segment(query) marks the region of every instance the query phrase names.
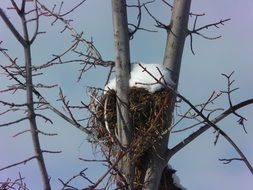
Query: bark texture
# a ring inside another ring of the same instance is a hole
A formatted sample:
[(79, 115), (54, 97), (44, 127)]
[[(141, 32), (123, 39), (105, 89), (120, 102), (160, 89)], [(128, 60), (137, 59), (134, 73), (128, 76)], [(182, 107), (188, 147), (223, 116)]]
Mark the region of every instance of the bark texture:
[[(114, 41), (116, 64), (116, 78), (117, 100), (117, 137), (120, 143), (119, 150), (119, 154), (123, 154), (128, 149), (133, 137), (133, 135), (129, 120), (129, 111), (128, 92), (129, 86), (130, 64), (129, 37), (126, 5), (126, 0), (112, 0), (112, 11), (113, 27)], [(121, 160), (119, 164), (119, 171), (124, 178), (125, 184), (121, 184), (121, 188), (127, 184), (128, 187), (131, 188), (133, 184), (134, 170), (134, 165), (131, 161), (131, 153), (127, 153)]]
[[(187, 29), (190, 10), (191, 0), (175, 0), (173, 5), (173, 9), (172, 16), (169, 28), (167, 31), (167, 38), (165, 51), (163, 64), (172, 72), (173, 81), (177, 84), (178, 84), (179, 77), (181, 64), (185, 40), (187, 33), (188, 27)], [(175, 90), (178, 87), (176, 86)]]
[[(174, 0), (173, 7), (172, 15), (170, 24), (167, 30), (167, 38), (165, 50), (163, 63), (172, 73), (172, 78), (176, 85), (175, 85), (173, 90), (177, 90), (177, 87), (179, 78), (181, 63), (183, 52), (185, 40), (187, 33), (188, 20), (190, 11), (191, 0)], [(147, 167), (145, 178), (145, 189), (150, 190), (154, 190), (164, 188), (166, 187), (158, 187), (161, 182), (162, 170), (163, 172), (170, 158), (170, 152), (167, 147), (169, 140), (169, 131), (157, 144), (154, 149), (151, 150), (148, 157), (149, 163)], [(170, 128), (173, 115), (175, 96), (168, 100), (168, 103), (170, 106), (166, 113), (163, 114), (165, 127), (169, 129)], [(173, 184), (169, 184), (168, 180), (168, 188), (165, 189), (170, 189)]]

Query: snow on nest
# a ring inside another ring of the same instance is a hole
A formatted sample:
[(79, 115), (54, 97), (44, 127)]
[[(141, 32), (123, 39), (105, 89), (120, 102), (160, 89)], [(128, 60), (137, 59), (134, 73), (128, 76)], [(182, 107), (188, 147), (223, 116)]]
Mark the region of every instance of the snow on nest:
[[(137, 63), (131, 64), (131, 70), (129, 83), (129, 87), (145, 88), (147, 90), (152, 93), (153, 93), (160, 90), (160, 89), (164, 88), (164, 85), (171, 86), (175, 85), (171, 78), (171, 73), (166, 67), (161, 64), (147, 64), (140, 62), (141, 63)], [(113, 78), (105, 87), (105, 94), (107, 90), (116, 90), (116, 78)], [(156, 77), (156, 79), (160, 80), (161, 83), (159, 83), (153, 78)], [(144, 71), (144, 70), (139, 64), (146, 68), (147, 71)], [(153, 77), (147, 72), (149, 72), (155, 77)]]
[[(174, 173), (175, 174), (172, 174), (173, 181), (174, 185), (182, 190), (188, 190), (186, 188), (181, 185), (179, 177)], [(171, 165), (169, 163), (168, 166), (170, 169), (173, 169)]]
[(185, 187), (180, 184), (180, 180), (178, 176), (175, 174), (172, 175), (174, 185), (182, 190), (187, 190)]

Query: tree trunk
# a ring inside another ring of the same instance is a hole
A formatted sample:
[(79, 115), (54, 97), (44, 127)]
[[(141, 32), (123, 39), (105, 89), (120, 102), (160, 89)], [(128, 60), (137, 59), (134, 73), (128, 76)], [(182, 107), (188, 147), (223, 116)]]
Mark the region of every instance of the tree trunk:
[[(175, 83), (178, 84), (179, 76), (180, 72), (181, 62), (184, 47), (185, 39), (187, 35), (187, 30), (188, 22), (190, 11), (191, 0), (175, 0), (173, 6), (172, 19), (171, 17), (170, 27), (167, 31), (167, 39), (165, 51), (163, 64), (172, 72), (172, 78)], [(176, 84), (175, 90), (177, 89), (177, 85)]]
[(43, 185), (43, 189), (46, 190), (51, 190), (50, 182), (45, 163), (42, 150), (40, 144), (38, 130), (36, 120), (36, 115), (34, 107), (33, 92), (34, 86), (33, 88), (33, 84), (32, 77), (33, 79), (32, 71), (31, 48), (31, 42), (29, 39), (28, 29), (27, 27), (28, 23), (26, 19), (26, 14), (25, 9), (26, 1), (24, 0), (22, 2), (22, 7), (20, 10), (15, 2), (16, 1), (12, 1), (12, 4), (15, 10), (19, 16), (21, 20), (23, 32), (23, 38), (21, 35), (5, 14), (3, 10), (0, 7), (0, 16), (3, 20), (12, 33), (20, 43), (23, 47), (24, 51), (25, 67), (25, 83), (27, 103), (27, 117), (29, 121), (30, 126), (30, 130), (32, 138), (33, 146), (35, 154), (35, 157), (37, 161)]
[[(180, 70), (181, 62), (185, 40), (187, 33), (188, 20), (190, 11), (191, 0), (174, 0), (172, 16), (171, 21), (169, 27), (167, 31), (167, 39), (165, 51), (163, 64), (171, 71), (173, 80), (176, 84), (173, 90), (177, 90), (178, 83)], [(164, 189), (173, 189), (173, 184), (170, 183), (171, 179), (167, 179), (168, 183), (166, 188), (159, 186), (161, 179), (162, 173), (166, 172), (165, 169), (170, 158), (168, 148), (167, 148), (169, 140), (169, 131), (161, 140), (157, 142), (155, 147), (149, 153), (148, 157), (144, 158), (149, 160), (147, 166), (145, 177), (145, 189), (149, 190)], [(168, 105), (170, 106), (166, 113), (163, 114), (165, 127), (169, 129), (172, 120), (175, 100), (176, 96), (171, 93), (171, 96), (169, 100)]]
[[(127, 23), (126, 0), (112, 0), (113, 22), (116, 59), (116, 85), (118, 102), (117, 109), (117, 125), (118, 139), (122, 146), (119, 152), (124, 152), (128, 148), (133, 137), (133, 133), (129, 122), (128, 97), (128, 92), (129, 84), (128, 86), (130, 67), (129, 36)], [(177, 90), (177, 85), (179, 78), (180, 68), (184, 45), (185, 39), (187, 35), (187, 28), (190, 8), (191, 0), (175, 0), (173, 6), (172, 19), (167, 31), (167, 40), (164, 57), (164, 65), (171, 71), (173, 80), (176, 84), (173, 90)], [(138, 161), (138, 165), (141, 169), (141, 183), (143, 183), (141, 189), (153, 190), (162, 189), (174, 189), (172, 175), (167, 175), (171, 171), (166, 167), (169, 159), (168, 143), (169, 141), (169, 131), (161, 139), (157, 140), (156, 144)], [(128, 189), (133, 189), (134, 169), (134, 164), (130, 163), (131, 157), (130, 153), (123, 158), (119, 164), (119, 171), (124, 177), (128, 185)], [(171, 92), (167, 103), (169, 108), (162, 114), (164, 128), (169, 129), (172, 119), (172, 114), (174, 109), (175, 95)], [(164, 187), (161, 183), (167, 182), (167, 183)], [(122, 188), (122, 186), (117, 186)]]
[[(112, 16), (113, 20), (114, 42), (116, 58), (116, 74), (117, 108), (117, 137), (120, 143), (119, 150), (119, 154), (123, 154), (128, 149), (133, 137), (133, 133), (130, 125), (129, 118), (129, 111), (128, 92), (129, 86), (130, 64), (129, 37), (128, 28), (127, 15), (126, 4), (125, 0), (112, 0)], [(123, 177), (126, 179), (120, 179), (125, 181), (124, 184), (120, 184), (118, 179), (118, 184), (122, 189), (126, 189), (122, 187), (127, 185), (127, 189), (131, 189), (133, 185), (134, 169), (134, 165), (131, 161), (131, 153), (127, 153), (121, 160), (118, 167), (120, 174), (121, 178)]]
[(40, 144), (39, 136), (38, 131), (36, 119), (36, 115), (34, 109), (33, 91), (32, 70), (31, 46), (29, 39), (28, 31), (27, 26), (27, 22), (24, 15), (21, 16), (25, 45), (22, 47), (24, 48), (25, 66), (26, 70), (25, 74), (26, 78), (26, 85), (27, 105), (27, 113), (30, 125), (30, 130), (32, 138), (33, 146), (35, 154), (38, 164), (41, 175), (44, 190), (51, 190), (51, 188), (48, 175), (42, 150)]

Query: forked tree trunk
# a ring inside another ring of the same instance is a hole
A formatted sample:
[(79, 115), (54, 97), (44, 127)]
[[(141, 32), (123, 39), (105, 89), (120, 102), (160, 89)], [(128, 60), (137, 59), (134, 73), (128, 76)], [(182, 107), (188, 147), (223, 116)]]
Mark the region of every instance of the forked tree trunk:
[[(129, 124), (128, 99), (127, 95), (128, 93), (128, 84), (130, 67), (129, 38), (127, 23), (127, 19), (126, 4), (125, 0), (112, 0), (113, 22), (116, 59), (116, 84), (118, 101), (117, 112), (117, 127), (119, 140), (123, 147), (128, 147), (133, 137), (133, 133), (130, 125)], [(181, 61), (186, 36), (191, 0), (174, 0), (172, 16), (169, 28), (167, 34), (167, 40), (164, 57), (164, 64), (172, 73), (173, 80), (176, 84), (173, 90), (176, 90), (179, 77)], [(152, 190), (162, 189), (165, 188), (160, 185), (162, 176), (164, 176), (163, 172), (167, 165), (169, 158), (168, 144), (169, 138), (169, 133), (167, 133), (145, 154), (141, 161), (143, 189)], [(130, 184), (128, 189), (133, 189), (134, 170), (134, 164), (129, 162), (131, 158), (131, 154), (127, 154), (119, 165), (119, 170), (125, 177), (128, 184)], [(166, 104), (171, 105), (166, 112), (162, 114), (164, 127), (169, 128), (171, 125), (175, 96), (172, 95)], [(174, 189), (170, 179), (165, 190), (169, 190)]]

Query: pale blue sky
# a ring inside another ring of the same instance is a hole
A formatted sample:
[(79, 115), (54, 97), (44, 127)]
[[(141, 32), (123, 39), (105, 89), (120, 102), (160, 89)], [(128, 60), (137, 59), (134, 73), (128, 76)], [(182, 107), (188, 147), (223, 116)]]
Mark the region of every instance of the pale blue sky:
[[(186, 42), (182, 65), (179, 91), (195, 104), (203, 102), (215, 90), (220, 90), (226, 88), (226, 82), (220, 74), (235, 71), (234, 77), (236, 86), (240, 86), (240, 90), (234, 94), (234, 103), (253, 97), (252, 79), (253, 41), (253, 0), (236, 1), (222, 0), (192, 0), (192, 9), (193, 13), (206, 13), (205, 17), (199, 18), (199, 26), (218, 21), (223, 18), (233, 19), (219, 29), (211, 28), (203, 33), (209, 36), (223, 35), (221, 39), (210, 41), (202, 39), (198, 36), (194, 37), (194, 48), (196, 55), (190, 53), (189, 38)], [(179, 153), (169, 163), (176, 169), (183, 186), (190, 190), (203, 190), (224, 189), (235, 190), (240, 189), (251, 190), (253, 186), (252, 176), (243, 163), (235, 162), (229, 165), (222, 165), (217, 158), (228, 158), (237, 156), (229, 144), (222, 140), (214, 147), (213, 143), (215, 136), (210, 129), (200, 138)], [(88, 166), (88, 175), (95, 180), (102, 174), (103, 166), (95, 164), (79, 162), (78, 157), (92, 158), (90, 144), (85, 143), (86, 136), (53, 114), (47, 113), (54, 121), (53, 126), (40, 121), (39, 126), (45, 131), (58, 133), (58, 137), (42, 137), (43, 148), (64, 151), (59, 155), (46, 155), (47, 165), (52, 182), (53, 189), (59, 189), (58, 178), (67, 179)], [(84, 31), (84, 35), (88, 40), (92, 36), (96, 46), (104, 59), (112, 60), (114, 55), (113, 48), (111, 15), (111, 2), (107, 0), (89, 0), (74, 13), (69, 16), (74, 19), (73, 24), (78, 31)], [(47, 84), (56, 83), (61, 85), (65, 94), (75, 103), (82, 101), (87, 101), (85, 86), (103, 87), (106, 76), (104, 70), (100, 69), (89, 71), (80, 83), (76, 84), (79, 66), (73, 64), (62, 68), (58, 66), (50, 70), (45, 70), (45, 74), (36, 80), (46, 82)], [(24, 159), (32, 155), (31, 141), (28, 133), (12, 139), (13, 135), (25, 129), (27, 123), (23, 122), (19, 125), (6, 128), (0, 128), (0, 168)], [(157, 33), (138, 32), (131, 43), (131, 57), (132, 61), (154, 62), (158, 63), (162, 62), (166, 37), (166, 32), (158, 29)], [(68, 34), (59, 34), (60, 24), (52, 28), (47, 20), (43, 20), (41, 31), (48, 31), (47, 35), (40, 36), (33, 48), (33, 64), (41, 64), (48, 60), (52, 53), (56, 54), (62, 51), (69, 44), (71, 39)], [(248, 119), (247, 125), (248, 135), (245, 135), (232, 116), (218, 125), (223, 127), (242, 149), (251, 163), (253, 163), (252, 142), (253, 129), (252, 106), (241, 111)], [(24, 165), (0, 173), (0, 181), (9, 177), (16, 178), (19, 170), (26, 179), (27, 184), (32, 190), (40, 186), (36, 163), (32, 161)], [(0, 41), (4, 41), (3, 46), (9, 49), (13, 56), (18, 56), (20, 65), (23, 61), (22, 56), (23, 51), (0, 19)], [(162, 19), (164, 23), (169, 23), (170, 14), (169, 10), (161, 7), (161, 3), (157, 3), (154, 7), (150, 7), (153, 14)], [(57, 105), (58, 88), (54, 90), (42, 90), (43, 95), (49, 99), (53, 104)], [(154, 21), (144, 18), (143, 27), (153, 29)], [(7, 97), (0, 93), (1, 98), (21, 101), (21, 95)], [(188, 134), (172, 135), (172, 144)], [(1, 116), (1, 122), (13, 119), (13, 115), (6, 117)], [(1, 89), (8, 82), (1, 75)], [(9, 0), (1, 0), (0, 5), (1, 7), (7, 4)], [(5, 65), (6, 59), (0, 55), (0, 63)], [(225, 97), (218, 105), (227, 105)], [(129, 11), (129, 17), (134, 18), (134, 11)], [(76, 1), (66, 1), (69, 6)], [(10, 16), (13, 22), (18, 23), (11, 14)], [(85, 182), (79, 181), (80, 186), (85, 186)]]

